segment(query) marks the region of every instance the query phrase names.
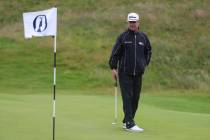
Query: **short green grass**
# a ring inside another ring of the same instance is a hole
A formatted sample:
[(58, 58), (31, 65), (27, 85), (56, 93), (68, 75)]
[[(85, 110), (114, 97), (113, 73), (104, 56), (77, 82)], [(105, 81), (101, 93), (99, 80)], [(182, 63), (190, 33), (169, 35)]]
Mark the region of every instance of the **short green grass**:
[[(141, 99), (141, 104), (136, 117), (136, 122), (146, 130), (142, 133), (133, 133), (125, 132), (121, 127), (121, 121), (123, 117), (121, 106), (122, 106), (121, 98), (119, 95), (119, 102), (118, 106), (119, 110), (118, 116), (119, 114), (118, 123), (114, 126), (112, 125), (114, 114), (114, 96), (109, 94), (105, 95), (95, 91), (91, 96), (87, 91), (70, 91), (66, 90), (60, 91), (58, 89), (56, 107), (56, 139), (63, 140), (75, 139), (80, 140), (99, 140), (97, 139), (106, 140), (114, 140), (119, 139), (123, 140), (130, 139), (137, 140), (141, 139), (148, 140), (161, 140), (165, 139), (178, 140), (182, 139), (185, 140), (205, 140), (210, 139), (210, 102), (204, 96), (202, 100), (195, 97), (190, 100), (184, 96), (175, 97), (171, 95), (167, 97), (163, 96), (157, 96), (152, 93), (143, 93)], [(12, 139), (21, 140), (41, 140), (52, 139), (52, 95), (41, 91), (37, 94), (36, 92), (30, 92), (30, 94), (24, 94), (20, 89), (9, 94), (2, 92), (0, 94), (0, 122), (1, 126), (0, 137), (1, 140), (14, 140)], [(200, 107), (204, 109), (197, 110)]]

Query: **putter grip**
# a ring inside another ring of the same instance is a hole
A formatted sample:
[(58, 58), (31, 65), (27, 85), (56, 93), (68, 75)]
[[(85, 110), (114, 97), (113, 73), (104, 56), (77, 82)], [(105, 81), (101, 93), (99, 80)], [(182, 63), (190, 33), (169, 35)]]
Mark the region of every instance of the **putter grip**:
[(117, 86), (117, 76), (115, 76), (115, 84), (114, 84), (116, 88)]

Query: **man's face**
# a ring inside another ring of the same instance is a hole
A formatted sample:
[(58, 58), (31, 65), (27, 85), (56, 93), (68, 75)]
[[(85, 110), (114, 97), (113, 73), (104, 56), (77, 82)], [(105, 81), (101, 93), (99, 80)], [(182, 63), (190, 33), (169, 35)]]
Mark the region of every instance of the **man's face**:
[(133, 31), (138, 31), (139, 23), (139, 21), (129, 21), (128, 24), (128, 28)]

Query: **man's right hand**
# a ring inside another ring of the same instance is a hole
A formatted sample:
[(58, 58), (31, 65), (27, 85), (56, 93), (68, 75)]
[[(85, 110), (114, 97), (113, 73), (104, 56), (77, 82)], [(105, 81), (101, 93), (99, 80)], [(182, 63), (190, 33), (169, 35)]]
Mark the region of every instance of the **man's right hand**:
[(112, 75), (115, 80), (117, 79), (118, 75), (118, 71), (116, 69), (112, 69)]

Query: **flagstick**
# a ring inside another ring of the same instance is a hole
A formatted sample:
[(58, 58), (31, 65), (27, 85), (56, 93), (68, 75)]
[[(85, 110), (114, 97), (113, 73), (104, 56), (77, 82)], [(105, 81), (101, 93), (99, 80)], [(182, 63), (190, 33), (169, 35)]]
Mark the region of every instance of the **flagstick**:
[(53, 36), (54, 40), (54, 75), (53, 90), (53, 117), (52, 115), (53, 119), (53, 140), (55, 140), (55, 110), (56, 96), (56, 36)]

